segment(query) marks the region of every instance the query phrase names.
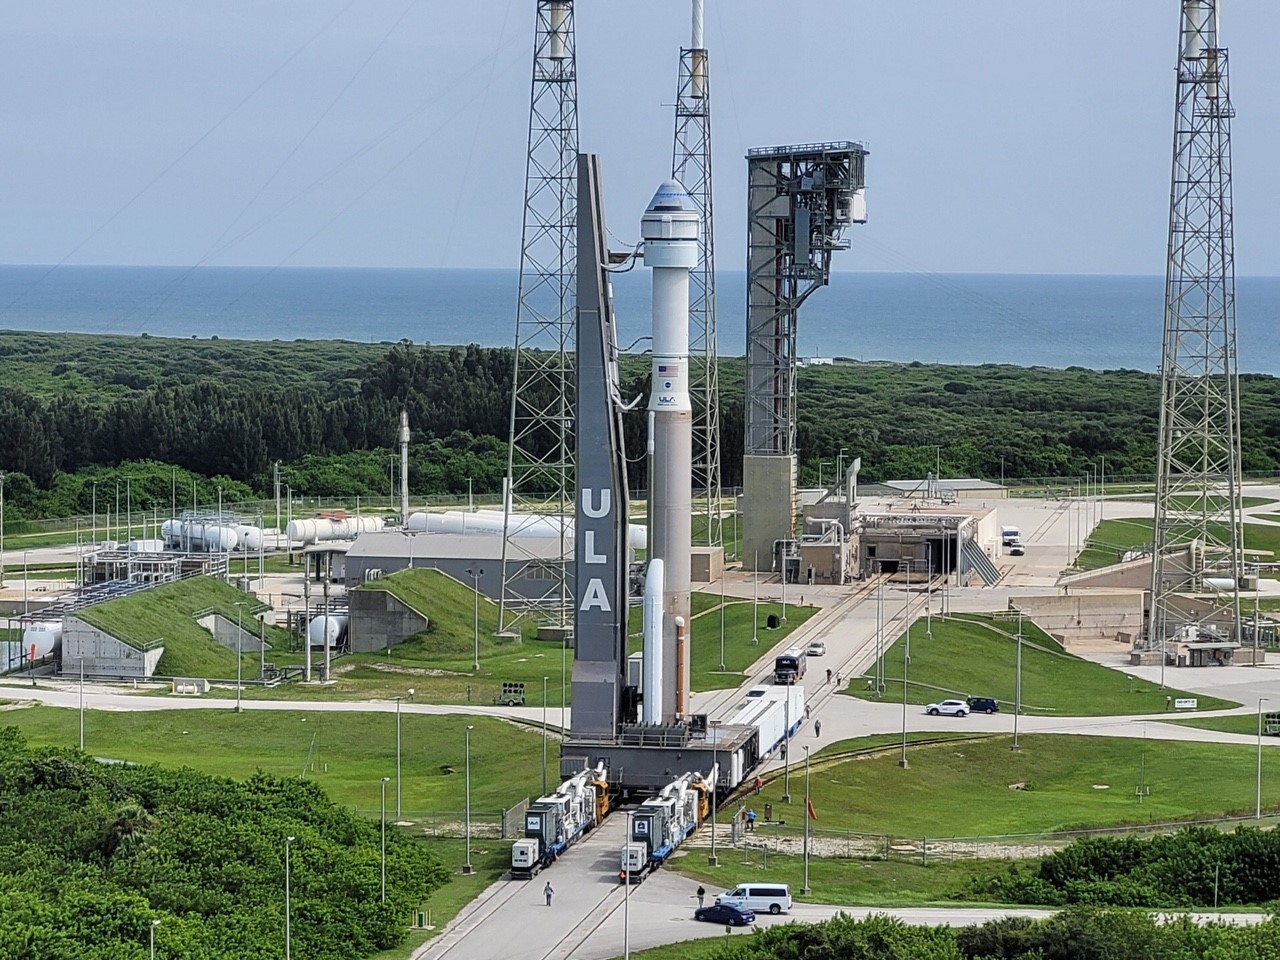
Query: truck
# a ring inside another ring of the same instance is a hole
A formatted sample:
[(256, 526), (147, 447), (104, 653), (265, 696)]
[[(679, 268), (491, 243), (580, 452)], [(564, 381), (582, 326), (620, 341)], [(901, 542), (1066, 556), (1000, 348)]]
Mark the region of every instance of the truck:
[(657, 796), (644, 801), (632, 815), (630, 836), (622, 849), (618, 882), (637, 884), (663, 864), (680, 844), (696, 831), (708, 816), (718, 771), (714, 765), (709, 773), (689, 772), (666, 785)]
[(1001, 528), (1001, 538), (1002, 546), (1007, 547), (1022, 543), (1020, 530), (1017, 526), (1003, 525)]
[(554, 863), (565, 850), (602, 821), (609, 811), (607, 768), (600, 764), (593, 768), (587, 768), (562, 783), (553, 794), (539, 798), (526, 809), (524, 837), (513, 844), (510, 875), (512, 879), (532, 879), (542, 869)]

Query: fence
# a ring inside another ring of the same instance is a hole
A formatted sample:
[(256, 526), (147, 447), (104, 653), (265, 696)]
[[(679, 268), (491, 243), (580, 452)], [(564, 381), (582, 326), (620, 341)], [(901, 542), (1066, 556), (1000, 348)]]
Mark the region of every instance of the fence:
[[(417, 835), (435, 838), (465, 838), (467, 831), (467, 815), (465, 810), (402, 810), (397, 824)], [(470, 831), (473, 839), (513, 839), (523, 835), (524, 813), (530, 803), (527, 796), (508, 808), (500, 810), (471, 810), (470, 815)], [(352, 813), (378, 821), (382, 813), (381, 807), (352, 807)], [(395, 818), (395, 810), (389, 805), (386, 815), (390, 821)]]
[[(1196, 820), (1160, 822), (1068, 831), (1004, 835), (959, 837), (907, 837), (870, 834), (810, 825), (810, 856), (831, 858), (891, 860), (927, 865), (931, 862), (985, 859), (1024, 859), (1042, 856), (1060, 849), (1075, 840), (1090, 837), (1167, 834), (1191, 826), (1231, 827), (1240, 824), (1258, 822), (1251, 815)], [(735, 820), (730, 829), (730, 844), (741, 852), (746, 864), (758, 855), (763, 862), (769, 854), (803, 855), (803, 823), (757, 820), (753, 831), (743, 831)], [(709, 843), (709, 834), (698, 838), (701, 846)], [(803, 808), (796, 807), (797, 819), (803, 818)]]

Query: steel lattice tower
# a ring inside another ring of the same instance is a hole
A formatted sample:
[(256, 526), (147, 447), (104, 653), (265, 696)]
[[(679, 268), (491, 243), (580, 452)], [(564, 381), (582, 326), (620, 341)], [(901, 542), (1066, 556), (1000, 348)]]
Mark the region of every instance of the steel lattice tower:
[[(1158, 447), (1156, 512), (1153, 535), (1152, 598), (1147, 646), (1164, 651), (1166, 642), (1178, 632), (1208, 622), (1235, 634), (1239, 618), (1239, 589), (1242, 572), (1241, 465), (1232, 214), (1230, 123), (1233, 113), (1229, 96), (1227, 51), (1219, 45), (1217, 0), (1182, 0), (1178, 67)], [(1214, 611), (1196, 615), (1178, 595), (1190, 592), (1215, 594)], [(1232, 580), (1230, 589), (1215, 591), (1205, 581), (1215, 576)]]
[[(565, 624), (571, 593), (568, 567), (563, 558), (570, 553), (567, 532), (562, 525), (559, 559), (536, 558), (522, 550), (511, 514), (523, 506), (567, 518), (573, 507), (575, 431), (573, 365), (576, 347), (575, 301), (578, 122), (573, 0), (537, 0), (512, 396), (502, 565), (503, 587), (499, 621), (502, 630), (531, 606)], [(529, 597), (530, 576), (525, 563), (541, 564), (545, 589), (539, 597)], [(516, 577), (522, 579), (521, 598), (510, 589)]]
[(690, 273), (689, 389), (693, 405), (693, 478), (696, 511), (699, 496), (703, 501), (704, 525), (694, 524), (694, 543), (717, 547), (722, 543), (718, 357), (715, 304), (714, 224), (711, 153), (711, 106), (707, 52), (703, 43), (703, 0), (693, 0), (692, 46), (681, 50), (676, 104), (672, 178), (684, 186), (702, 216), (697, 265)]

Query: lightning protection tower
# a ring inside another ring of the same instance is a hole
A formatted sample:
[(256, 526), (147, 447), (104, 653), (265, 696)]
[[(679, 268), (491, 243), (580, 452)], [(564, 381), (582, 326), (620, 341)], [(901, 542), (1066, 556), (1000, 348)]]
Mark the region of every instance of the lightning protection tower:
[(743, 472), (743, 564), (750, 569), (773, 569), (779, 560), (779, 547), (795, 537), (796, 508), (795, 391), (797, 321), (799, 308), (813, 291), (829, 282), (832, 252), (849, 248), (844, 233), (849, 224), (866, 222), (865, 159), (869, 152), (859, 143), (845, 141), (750, 149), (748, 156), (748, 229), (745, 445)]
[(693, 479), (696, 511), (703, 513), (703, 522), (693, 524), (694, 544), (717, 546), (722, 544), (720, 505), (721, 494), (718, 365), (715, 299), (714, 225), (711, 150), (711, 106), (707, 52), (703, 39), (703, 0), (693, 0), (691, 46), (681, 49), (676, 106), (672, 177), (684, 186), (702, 218), (702, 229), (699, 236), (697, 264), (690, 274), (689, 388), (693, 407)]
[[(573, 358), (576, 350), (575, 287), (578, 133), (574, 7), (572, 0), (537, 0), (511, 411), (507, 489), (504, 501), (503, 587), (499, 621), (502, 630), (531, 608), (557, 623), (566, 624), (571, 587), (565, 558), (569, 544), (564, 522), (560, 527), (561, 550), (552, 561), (523, 550), (513, 515), (522, 508), (567, 517), (573, 505), (575, 435)], [(522, 579), (524, 599), (517, 606), (512, 588), (515, 576)], [(540, 596), (529, 598), (529, 584), (537, 580), (546, 585)], [(526, 564), (537, 564), (540, 576), (531, 578)]]
[[(1239, 591), (1242, 569), (1239, 401), (1233, 253), (1230, 128), (1233, 110), (1229, 99), (1227, 50), (1219, 43), (1217, 0), (1182, 0), (1179, 47), (1158, 444), (1157, 484), (1148, 649), (1159, 649), (1163, 667), (1167, 642), (1176, 635), (1194, 641), (1201, 625), (1213, 625), (1233, 635), (1239, 622)], [(1194, 613), (1183, 597), (1192, 591), (1215, 597), (1210, 613)]]

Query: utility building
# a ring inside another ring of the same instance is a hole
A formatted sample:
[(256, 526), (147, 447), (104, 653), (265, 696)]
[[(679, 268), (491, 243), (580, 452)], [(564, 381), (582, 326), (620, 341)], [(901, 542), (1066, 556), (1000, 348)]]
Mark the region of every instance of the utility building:
[(865, 185), (865, 149), (860, 143), (847, 141), (750, 149), (748, 156), (748, 200), (747, 347), (742, 556), (746, 569), (775, 569), (785, 544), (795, 538), (797, 499), (795, 431), (797, 318), (800, 306), (813, 291), (829, 282), (831, 254), (850, 245), (844, 234), (849, 224), (866, 222)]

